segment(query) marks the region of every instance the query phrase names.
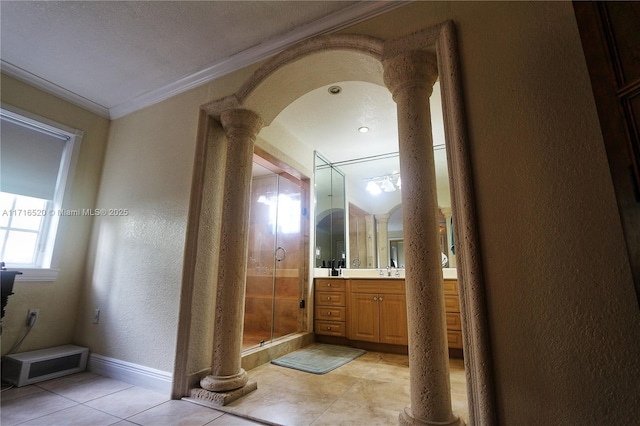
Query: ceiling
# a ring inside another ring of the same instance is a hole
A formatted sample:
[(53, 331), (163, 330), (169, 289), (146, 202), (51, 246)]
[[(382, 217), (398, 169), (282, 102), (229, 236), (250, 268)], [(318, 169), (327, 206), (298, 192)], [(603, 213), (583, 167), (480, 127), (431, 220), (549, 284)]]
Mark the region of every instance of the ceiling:
[[(108, 118), (114, 119), (158, 102), (273, 55), (304, 39), (336, 31), (401, 6), (407, 2), (371, 1), (20, 1), (4, 1), (0, 2), (0, 55), (2, 72), (33, 85)], [(326, 87), (314, 90), (294, 102), (274, 120), (333, 163), (397, 151), (397, 128), (395, 104), (386, 88), (362, 82), (334, 82), (343, 89), (339, 95), (330, 95)], [(362, 201), (358, 204), (372, 213), (387, 212), (386, 206), (399, 204), (399, 192), (382, 194), (375, 199), (357, 192), (364, 179), (397, 171), (399, 167), (395, 157), (389, 160), (339, 166), (350, 179), (351, 194)], [(440, 112), (439, 93), (436, 86), (432, 100), (434, 114), (434, 146), (444, 144)], [(439, 186), (447, 182), (444, 150), (436, 149)], [(369, 126), (369, 133), (358, 133), (360, 126)]]
[(406, 4), (402, 2), (374, 1), (20, 1), (2, 0), (0, 4), (1, 63), (3, 72), (45, 89), (109, 118), (116, 118), (271, 56), (304, 39), (338, 30)]

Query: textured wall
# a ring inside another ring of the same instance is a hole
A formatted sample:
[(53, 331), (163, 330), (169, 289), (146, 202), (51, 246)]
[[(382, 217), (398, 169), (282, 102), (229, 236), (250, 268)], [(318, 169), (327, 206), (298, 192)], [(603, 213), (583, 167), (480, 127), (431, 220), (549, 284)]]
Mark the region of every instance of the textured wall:
[[(25, 322), (28, 309), (35, 308), (41, 310), (38, 322), (19, 348), (20, 352), (73, 343), (73, 334), (77, 316), (76, 307), (79, 292), (82, 286), (88, 241), (92, 223), (91, 217), (61, 217), (59, 230), (64, 234), (61, 259), (59, 264), (60, 272), (55, 282), (17, 282), (14, 287), (14, 294), (10, 297), (3, 323), (2, 350), (3, 355), (21, 338), (25, 330)], [(84, 133), (72, 188), (72, 194), (67, 208), (72, 209), (93, 208), (95, 201), (108, 133), (109, 121), (2, 74), (2, 102), (70, 127), (84, 131)]]
[[(125, 116), (112, 122), (97, 208), (129, 208), (129, 216), (97, 218), (94, 226), (86, 285), (79, 307), (81, 320), (78, 324), (77, 338), (98, 354), (170, 372), (174, 366), (185, 238), (199, 113), (199, 107), (213, 97), (224, 96), (229, 87), (238, 86), (247, 76), (246, 72), (222, 80), (218, 87), (202, 86), (158, 104)], [(212, 324), (208, 321), (194, 324), (194, 357), (203, 359), (195, 365), (208, 364), (210, 357)], [(211, 309), (210, 289), (196, 289), (195, 316)], [(94, 325), (90, 320), (94, 308), (101, 308), (100, 324)]]

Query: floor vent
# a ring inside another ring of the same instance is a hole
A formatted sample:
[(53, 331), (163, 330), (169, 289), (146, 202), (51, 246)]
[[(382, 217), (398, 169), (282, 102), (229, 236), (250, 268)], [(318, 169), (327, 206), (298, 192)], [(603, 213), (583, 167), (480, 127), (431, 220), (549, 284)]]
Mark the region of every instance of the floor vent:
[(19, 387), (47, 380), (82, 371), (86, 369), (88, 354), (88, 349), (82, 347), (71, 345), (50, 348), (4, 356), (2, 363), (2, 380)]

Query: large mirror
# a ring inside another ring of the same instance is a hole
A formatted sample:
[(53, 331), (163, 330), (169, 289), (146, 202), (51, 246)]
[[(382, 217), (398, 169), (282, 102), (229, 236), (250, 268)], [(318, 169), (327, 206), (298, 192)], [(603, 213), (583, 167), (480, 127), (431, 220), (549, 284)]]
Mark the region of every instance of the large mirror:
[(346, 212), (345, 199), (345, 178), (344, 174), (316, 152), (315, 159), (315, 240), (315, 264), (316, 268), (327, 267), (346, 267), (346, 235), (345, 218)]
[[(346, 268), (372, 269), (383, 268), (391, 265), (391, 255), (394, 254), (394, 264), (398, 267), (404, 264), (401, 258), (404, 235), (402, 227), (402, 209), (397, 120), (397, 109), (387, 88), (373, 83), (358, 81), (340, 81), (312, 90), (289, 105), (276, 119), (276, 124), (321, 154), (315, 155), (316, 239), (314, 246), (314, 266), (321, 267), (323, 262), (329, 268), (331, 260), (342, 261)], [(435, 83), (430, 101), (438, 203), (445, 225), (442, 229), (442, 250), (448, 258), (450, 267), (455, 267), (455, 255), (451, 250), (451, 206), (448, 183), (445, 143), (439, 83)], [(378, 194), (372, 193), (366, 188), (378, 186)]]

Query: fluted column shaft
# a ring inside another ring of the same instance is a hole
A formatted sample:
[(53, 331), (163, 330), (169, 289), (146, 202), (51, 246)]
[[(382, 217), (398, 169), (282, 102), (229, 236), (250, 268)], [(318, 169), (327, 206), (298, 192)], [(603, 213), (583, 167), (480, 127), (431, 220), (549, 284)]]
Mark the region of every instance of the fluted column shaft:
[(397, 105), (399, 140), (400, 168), (402, 179), (403, 222), (406, 266), (405, 276), (408, 320), (411, 405), (400, 416), (400, 424), (446, 425), (463, 423), (452, 413), (451, 404), (447, 340), (437, 212), (438, 211), (429, 100), (437, 75), (436, 54), (423, 51), (412, 51), (384, 60), (384, 82), (391, 92)]
[(242, 334), (243, 330), (249, 224), (252, 165), (255, 139), (263, 124), (262, 119), (252, 111), (243, 109), (232, 109), (221, 113), (220, 120), (226, 134), (227, 148), (223, 191), (222, 224), (219, 254), (219, 267), (216, 297), (213, 357), (211, 374), (200, 381), (202, 388), (213, 391), (227, 391), (239, 388), (245, 385), (248, 379), (246, 372), (241, 368)]

